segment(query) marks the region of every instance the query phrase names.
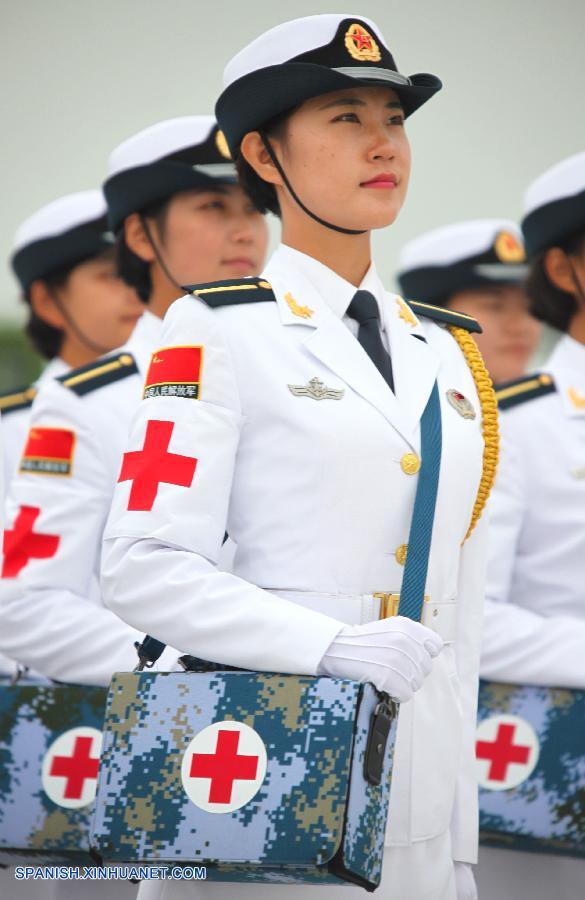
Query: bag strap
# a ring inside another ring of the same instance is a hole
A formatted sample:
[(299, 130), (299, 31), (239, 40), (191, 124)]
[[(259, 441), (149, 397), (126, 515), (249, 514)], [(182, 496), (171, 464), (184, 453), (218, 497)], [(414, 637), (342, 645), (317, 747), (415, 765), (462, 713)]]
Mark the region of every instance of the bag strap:
[(437, 495), (442, 451), (442, 428), (440, 402), (436, 380), (421, 419), (420, 431), (421, 437), (421, 462), (411, 524), (409, 533), (407, 555), (400, 596), (398, 614), (420, 622), (422, 613)]
[[(437, 383), (435, 382), (421, 419), (421, 462), (408, 543), (408, 550), (402, 585), (398, 614), (419, 621), (421, 619), (435, 511), (441, 460), (442, 438), (441, 410)], [(165, 644), (147, 635), (140, 644), (135, 643), (139, 659), (136, 671), (152, 667), (164, 652)], [(198, 661), (212, 667), (217, 664)], [(194, 656), (180, 658), (194, 660)]]

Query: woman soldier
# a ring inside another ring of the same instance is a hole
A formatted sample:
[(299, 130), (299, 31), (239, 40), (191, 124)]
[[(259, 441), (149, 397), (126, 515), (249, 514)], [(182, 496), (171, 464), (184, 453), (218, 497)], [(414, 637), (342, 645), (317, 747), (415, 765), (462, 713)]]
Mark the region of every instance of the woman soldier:
[(538, 341), (541, 326), (529, 311), (529, 300), (524, 287), (527, 269), (522, 237), (517, 225), (511, 221), (499, 219), (483, 219), (456, 223), (427, 232), (405, 245), (401, 252), (398, 282), (404, 296), (462, 312), (478, 320), (483, 330), (476, 340), (492, 379), (496, 384), (523, 376)]
[[(503, 452), (491, 506), (491, 523), (484, 641), (482, 651), (482, 676), (497, 681), (585, 690), (585, 602), (583, 584), (583, 560), (585, 556), (585, 153), (580, 153), (548, 169), (527, 189), (522, 227), (530, 266), (527, 288), (534, 316), (563, 333), (543, 371), (500, 387), (497, 394), (502, 415)], [(496, 850), (482, 849), (482, 899), (519, 896), (563, 900), (585, 896), (585, 860)]]
[[(118, 484), (104, 552), (103, 581), (106, 603), (125, 620), (189, 654), (254, 670), (369, 680), (401, 701), (381, 896), (391, 900), (460, 900), (476, 897), (471, 865), (476, 860), (477, 820), (473, 746), (483, 586), (484, 521), (477, 523), (497, 454), (495, 400), (475, 343), (463, 327), (442, 328), (431, 319), (477, 328), (472, 319), (432, 308), (421, 321), (403, 301), (384, 290), (371, 259), (370, 231), (393, 223), (406, 196), (411, 158), (403, 121), (441, 88), (434, 75), (401, 76), (376, 24), (359, 16), (323, 15), (286, 22), (256, 39), (229, 63), (216, 112), (246, 188), (259, 209), (280, 214), (284, 239), (259, 279), (203, 286), (174, 304), (167, 315), (161, 345), (152, 364), (162, 358), (169, 384), (146, 389), (129, 441), (130, 450), (149, 456), (161, 419), (171, 423), (170, 451), (191, 457), (192, 476), (183, 485), (161, 483), (147, 492), (126, 473)], [(442, 460), (422, 623), (393, 613), (391, 598), (400, 592), (419, 470), (437, 473), (435, 454), (421, 458), (421, 416), (431, 407), (442, 420)], [(257, 885), (178, 885), (143, 888), (158, 897), (334, 897), (337, 889)], [(233, 574), (221, 573), (215, 566), (226, 529), (237, 545)], [(192, 397), (168, 396), (179, 371), (190, 352)], [(477, 386), (485, 401), (483, 416)]]
[(107, 230), (105, 199), (101, 191), (90, 190), (64, 196), (38, 210), (21, 225), (16, 234), (11, 263), (29, 309), (26, 332), (34, 348), (49, 363), (35, 385), (0, 395), (0, 408), (5, 416), (4, 441), (5, 490), (7, 490), (25, 441), (32, 403), (40, 383), (62, 374), (70, 368), (86, 364), (126, 342), (142, 313), (142, 308), (137, 296), (117, 276), (112, 237)]

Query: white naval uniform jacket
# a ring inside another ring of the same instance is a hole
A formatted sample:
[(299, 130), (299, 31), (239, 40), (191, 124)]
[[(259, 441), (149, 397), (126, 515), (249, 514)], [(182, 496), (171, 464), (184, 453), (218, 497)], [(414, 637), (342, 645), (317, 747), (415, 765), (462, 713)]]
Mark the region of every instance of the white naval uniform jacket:
[(585, 689), (585, 346), (564, 335), (544, 367), (554, 380), (556, 391), (512, 406), (501, 412), (502, 450), (496, 483), (489, 502), (490, 512), (489, 558), (481, 670), (483, 677), (500, 681)]
[[(17, 466), (27, 436), (31, 409), (31, 405), (12, 410), (9, 406), (3, 414), (2, 442), (3, 446), (3, 462), (5, 493)], [(69, 368), (65, 362), (58, 357), (49, 362), (37, 380), (31, 387), (34, 390), (38, 391), (42, 385), (66, 372)]]
[[(0, 580), (0, 651), (52, 679), (82, 684), (108, 685), (114, 670), (131, 670), (137, 662), (134, 641), (142, 636), (103, 606), (99, 586), (101, 541), (131, 417), (140, 397), (144, 376), (141, 371), (79, 396), (57, 379), (44, 380), (33, 405), (29, 427), (68, 429), (75, 434), (70, 476), (17, 472), (11, 482), (5, 509), (6, 528), (12, 528), (23, 505), (39, 509), (33, 528), (35, 534), (59, 536), (59, 544), (53, 556), (43, 559), (31, 558), (17, 576)], [(162, 328), (162, 320), (145, 311), (127, 344), (115, 354), (135, 359), (140, 371), (147, 363)], [(103, 362), (96, 361), (96, 372)]]
[[(405, 455), (420, 453), (420, 419), (436, 378), (439, 384), (443, 422), (443, 455), (427, 587), (430, 602), (426, 623), (443, 631), (447, 643), (420, 693), (401, 708), (388, 838), (400, 846), (442, 834), (453, 824), (453, 858), (475, 860), (477, 832), (473, 744), (483, 587), (483, 527), (479, 527), (462, 549), (482, 472), (481, 413), (472, 375), (455, 340), (443, 327), (408, 316), (403, 300), (385, 291), (372, 266), (360, 287), (374, 293), (380, 308), (384, 339), (391, 352), (396, 392), (394, 396), (343, 318), (356, 288), (313, 259), (281, 245), (262, 274), (272, 286), (277, 302), (247, 303), (212, 309), (194, 295), (176, 301), (167, 314), (160, 348), (190, 345), (203, 347), (198, 401), (172, 395), (145, 399), (136, 412), (128, 452), (143, 449), (149, 420), (173, 423), (168, 452), (198, 460), (190, 487), (161, 482), (150, 511), (128, 510), (132, 481), (118, 483), (105, 536), (102, 569), (103, 600), (126, 621), (189, 654), (252, 669), (316, 675), (320, 660), (343, 625), (379, 617), (374, 592), (400, 590), (403, 571), (394, 554), (407, 541), (418, 477), (401, 468)], [(226, 529), (237, 544), (233, 574), (217, 571), (216, 564)], [(341, 395), (337, 400), (294, 395), (289, 386), (307, 386), (314, 377)], [(451, 387), (469, 397), (478, 415), (472, 420), (463, 418), (445, 397)]]

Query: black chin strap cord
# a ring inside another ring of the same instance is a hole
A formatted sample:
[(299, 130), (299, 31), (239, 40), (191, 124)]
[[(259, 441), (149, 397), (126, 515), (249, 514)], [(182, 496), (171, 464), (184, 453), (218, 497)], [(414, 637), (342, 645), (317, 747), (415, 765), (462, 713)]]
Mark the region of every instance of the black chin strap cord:
[(154, 252), (156, 259), (167, 278), (178, 290), (180, 295), (184, 294), (184, 289), (171, 274), (153, 238), (149, 227), (145, 217), (141, 214), (139, 214), (140, 220), (148, 240)]
[(288, 178), (275, 154), (266, 134), (261, 130), (258, 131), (263, 142), (264, 146), (291, 196), (302, 210), (310, 217), (319, 224), (331, 230), (350, 235), (364, 234), (367, 230), (355, 230), (342, 227), (326, 221), (315, 214), (304, 205), (294, 190)]

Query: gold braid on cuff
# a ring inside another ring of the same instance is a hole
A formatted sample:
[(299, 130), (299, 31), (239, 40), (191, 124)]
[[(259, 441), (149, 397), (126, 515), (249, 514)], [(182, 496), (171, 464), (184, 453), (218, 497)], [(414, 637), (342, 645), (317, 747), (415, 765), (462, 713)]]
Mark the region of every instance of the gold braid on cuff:
[(482, 413), (482, 432), (484, 441), (483, 464), (482, 475), (472, 514), (471, 520), (464, 542), (469, 538), (481, 516), (490, 494), (495, 479), (499, 455), (498, 405), (493, 385), (480, 352), (471, 334), (463, 328), (448, 326), (449, 331), (457, 342), (466, 359), (473, 377), (480, 401)]

